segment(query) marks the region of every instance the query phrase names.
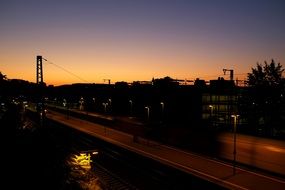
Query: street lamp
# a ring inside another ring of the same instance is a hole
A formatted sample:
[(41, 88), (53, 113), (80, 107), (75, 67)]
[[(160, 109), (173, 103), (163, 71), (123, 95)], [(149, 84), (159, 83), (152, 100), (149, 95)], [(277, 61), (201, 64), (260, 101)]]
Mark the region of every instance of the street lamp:
[(79, 110), (83, 110), (83, 106), (84, 100), (82, 96), (79, 101), (80, 105)]
[(212, 124), (209, 124), (213, 126), (214, 125), (213, 122), (213, 112), (214, 106), (213, 105), (209, 105), (210, 111), (210, 123)]
[(147, 111), (147, 121), (149, 121), (150, 108), (147, 106), (145, 108)]
[(210, 118), (212, 118), (213, 112), (213, 110), (214, 106), (210, 105), (209, 104), (210, 112)]
[(67, 101), (66, 103), (66, 99), (63, 99), (63, 106), (66, 107)]
[(130, 106), (130, 117), (132, 114), (132, 108), (133, 104), (132, 100), (129, 100)]
[(233, 173), (235, 176), (236, 170), (236, 153), (237, 155), (236, 146), (236, 134), (237, 120), (239, 116), (240, 115), (238, 115), (234, 114), (236, 115), (231, 115), (232, 118), (234, 118), (234, 124), (233, 128), (234, 134), (234, 146), (233, 155), (234, 157), (233, 160), (234, 158), (233, 163)]
[(102, 103), (102, 104), (104, 108), (104, 111), (106, 114), (107, 110), (108, 103)]
[(95, 110), (95, 103), (96, 103), (95, 99), (96, 101), (95, 97), (92, 98), (94, 106), (94, 112)]
[(164, 110), (164, 102), (160, 102), (161, 108), (161, 120), (163, 120)]
[(112, 99), (110, 97), (108, 100), (109, 104), (107, 103), (109, 106), (109, 112), (112, 112)]
[(69, 107), (67, 102), (66, 99), (63, 99), (63, 106), (65, 107), (66, 111), (67, 119), (69, 119)]

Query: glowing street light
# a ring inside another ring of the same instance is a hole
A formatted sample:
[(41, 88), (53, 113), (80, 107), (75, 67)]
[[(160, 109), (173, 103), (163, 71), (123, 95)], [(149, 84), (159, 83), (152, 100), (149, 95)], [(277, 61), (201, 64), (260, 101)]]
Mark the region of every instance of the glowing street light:
[(210, 111), (210, 118), (212, 118), (213, 112), (214, 105), (213, 107), (213, 105), (209, 105)]
[(82, 96), (79, 101), (80, 105), (79, 110), (83, 110), (83, 108), (84, 98)]
[(66, 99), (63, 99), (63, 105), (65, 108), (67, 103)]
[(96, 102), (95, 100), (96, 100), (94, 96), (92, 99), (93, 101), (94, 106)]
[(110, 97), (108, 100), (109, 104), (108, 102), (109, 108), (109, 112), (112, 112), (112, 99)]
[(102, 104), (104, 108), (104, 111), (106, 114), (107, 110), (108, 103), (102, 103)]
[(161, 108), (161, 120), (163, 120), (164, 112), (164, 102), (160, 102)]
[(132, 114), (132, 108), (133, 104), (132, 100), (129, 100), (130, 106), (130, 117)]
[(149, 121), (150, 108), (147, 106), (145, 108), (147, 111), (147, 121)]
[(233, 160), (234, 158), (233, 163), (233, 173), (235, 176), (236, 170), (236, 153), (237, 155), (236, 146), (236, 132), (237, 122), (239, 115), (231, 115), (232, 118), (234, 118), (234, 124), (233, 128), (234, 132), (234, 146), (233, 155), (234, 157)]
[(210, 118), (209, 116), (210, 120), (210, 123), (213, 127), (214, 125), (213, 116), (213, 112), (214, 106), (213, 105), (209, 105), (210, 111)]
[(69, 119), (69, 107), (67, 103), (66, 99), (63, 99), (63, 106), (65, 107), (66, 111), (67, 119)]

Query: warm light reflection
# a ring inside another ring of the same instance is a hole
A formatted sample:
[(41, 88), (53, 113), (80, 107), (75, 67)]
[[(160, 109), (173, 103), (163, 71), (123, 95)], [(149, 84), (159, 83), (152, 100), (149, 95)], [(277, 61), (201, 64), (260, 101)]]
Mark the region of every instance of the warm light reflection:
[(74, 157), (72, 158), (75, 164), (79, 165), (80, 166), (85, 169), (91, 169), (91, 162), (92, 162), (90, 153), (80, 153), (80, 155), (74, 155)]
[(79, 153), (72, 154), (68, 157), (66, 161), (69, 168), (70, 169), (68, 174), (67, 177), (68, 182), (77, 184), (80, 190), (81, 189), (95, 189), (100, 190), (104, 189), (101, 182), (99, 178), (94, 171), (95, 168), (91, 165), (93, 157), (98, 154), (98, 151), (94, 150), (90, 150), (86, 151), (83, 151)]

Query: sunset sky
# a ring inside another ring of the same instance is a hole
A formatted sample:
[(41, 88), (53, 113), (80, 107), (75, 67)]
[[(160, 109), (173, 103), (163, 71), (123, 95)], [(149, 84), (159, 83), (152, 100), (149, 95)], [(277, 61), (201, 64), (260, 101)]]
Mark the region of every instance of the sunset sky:
[[(41, 55), (50, 62), (44, 62), (44, 81), (48, 84), (59, 85), (63, 84), (87, 82), (94, 83), (103, 83), (103, 79), (111, 79), (111, 82), (121, 81), (148, 80), (168, 76), (179, 79), (194, 79), (198, 77), (207, 80), (223, 76), (223, 68), (234, 69), (234, 78), (244, 79), (246, 75), (257, 62), (271, 61), (272, 58), (281, 63), (285, 68), (285, 0), (280, 0), (0, 0), (0, 71), (10, 79), (14, 78), (27, 80), (32, 82), (36, 82), (36, 56)], [(57, 65), (84, 79), (83, 81), (56, 66)]]

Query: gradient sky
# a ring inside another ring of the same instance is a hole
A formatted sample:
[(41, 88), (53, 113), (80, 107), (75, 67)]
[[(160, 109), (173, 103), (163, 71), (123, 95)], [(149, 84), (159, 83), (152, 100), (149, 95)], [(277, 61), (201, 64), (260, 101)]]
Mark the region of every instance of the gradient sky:
[[(235, 78), (244, 79), (246, 73), (250, 72), (257, 62), (263, 63), (266, 59), (269, 63), (272, 58), (284, 66), (285, 60), (285, 0), (279, 0), (0, 0), (0, 71), (10, 78), (24, 79), (32, 82), (36, 82), (36, 56), (41, 55), (49, 61), (66, 69), (91, 83), (103, 83), (103, 79), (111, 79), (111, 82), (120, 81), (149, 80), (167, 76), (180, 79), (194, 79), (198, 77), (207, 80), (223, 76), (223, 68), (234, 69)], [(84, 82), (60, 69), (54, 65), (44, 62), (44, 82), (56, 85), (71, 83)]]

